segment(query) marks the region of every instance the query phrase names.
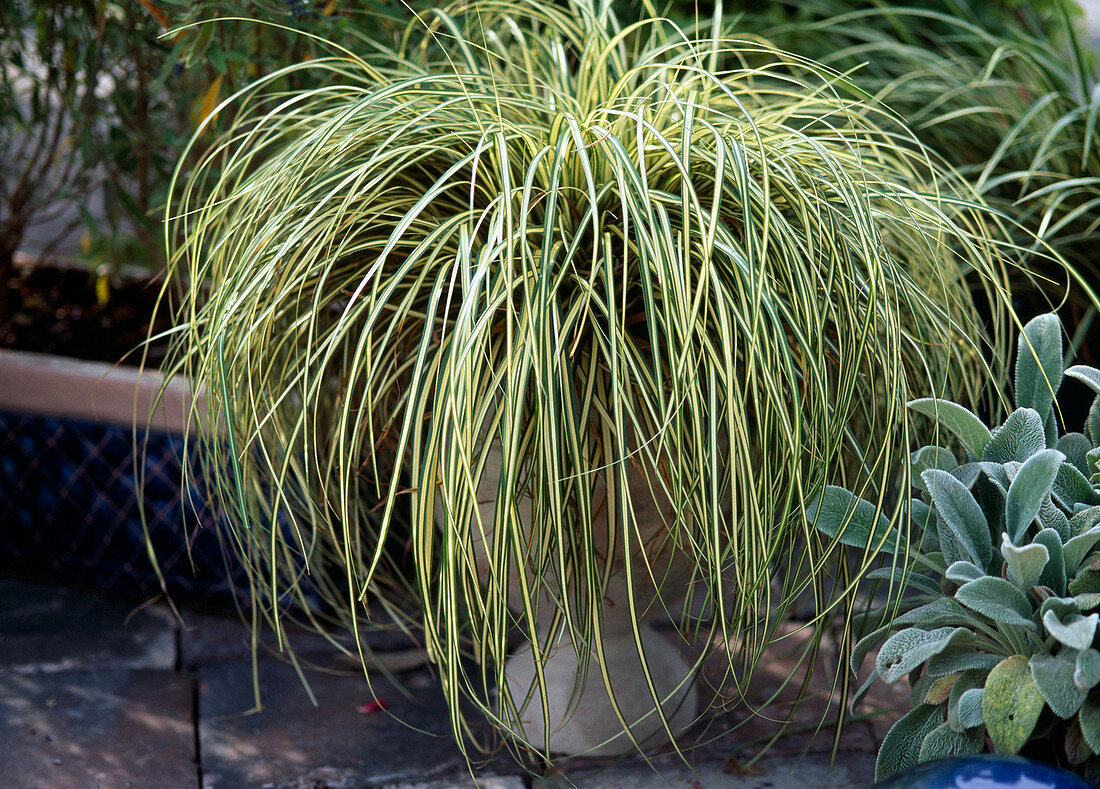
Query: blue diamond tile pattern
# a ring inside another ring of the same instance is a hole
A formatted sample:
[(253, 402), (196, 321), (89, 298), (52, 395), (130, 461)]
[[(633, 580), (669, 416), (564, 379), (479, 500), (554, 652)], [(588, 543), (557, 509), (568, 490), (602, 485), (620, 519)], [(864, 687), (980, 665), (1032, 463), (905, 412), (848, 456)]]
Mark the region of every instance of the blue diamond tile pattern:
[[(143, 598), (155, 596), (162, 588), (148, 553), (145, 529), (162, 569), (166, 590), (174, 601), (203, 605), (229, 605), (241, 600), (248, 587), (241, 573), (226, 562), (219, 539), (218, 518), (197, 484), (181, 489), (183, 440), (167, 433), (150, 433), (145, 451), (135, 450), (133, 431), (128, 428), (0, 411), (0, 572)], [(146, 519), (143, 525), (140, 503), (144, 506)]]

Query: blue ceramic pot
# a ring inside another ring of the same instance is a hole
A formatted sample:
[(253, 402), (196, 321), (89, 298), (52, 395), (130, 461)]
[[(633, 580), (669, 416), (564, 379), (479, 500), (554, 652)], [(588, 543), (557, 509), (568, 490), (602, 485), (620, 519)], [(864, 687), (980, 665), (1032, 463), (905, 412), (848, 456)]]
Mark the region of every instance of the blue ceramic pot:
[(872, 789), (1092, 789), (1091, 784), (1071, 773), (1053, 766), (1019, 757), (986, 754), (944, 759), (919, 764), (875, 784)]

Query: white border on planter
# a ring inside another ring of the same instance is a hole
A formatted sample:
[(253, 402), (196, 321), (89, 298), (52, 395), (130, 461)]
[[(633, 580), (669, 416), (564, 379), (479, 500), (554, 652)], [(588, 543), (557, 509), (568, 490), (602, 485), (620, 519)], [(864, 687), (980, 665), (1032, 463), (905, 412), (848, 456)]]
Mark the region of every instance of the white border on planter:
[(117, 364), (110, 364), (30, 352), (0, 350), (0, 409), (20, 413), (81, 420), (124, 427), (179, 433), (192, 432), (190, 421), (193, 394), (187, 382), (176, 376), (165, 388), (163, 375), (158, 371)]

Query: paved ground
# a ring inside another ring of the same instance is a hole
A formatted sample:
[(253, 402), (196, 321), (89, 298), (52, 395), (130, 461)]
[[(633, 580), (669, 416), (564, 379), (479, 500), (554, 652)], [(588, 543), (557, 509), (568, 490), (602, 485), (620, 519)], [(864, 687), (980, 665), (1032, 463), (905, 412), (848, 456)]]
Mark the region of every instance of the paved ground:
[[(672, 754), (618, 761), (566, 760), (554, 765), (519, 765), (502, 753), (470, 771), (448, 737), (448, 724), (436, 680), (426, 668), (399, 675), (409, 698), (379, 676), (373, 682), (388, 711), (371, 713), (371, 696), (361, 675), (347, 670), (319, 640), (298, 640), (301, 655), (318, 668), (304, 670), (317, 703), (312, 706), (291, 664), (268, 656), (258, 662), (263, 711), (248, 715), (254, 704), (248, 630), (237, 619), (186, 612), (181, 626), (163, 605), (141, 606), (51, 586), (0, 578), (0, 789), (246, 789), (558, 789), (573, 785), (589, 789), (681, 787), (687, 789), (859, 788), (872, 783), (874, 749), (886, 723), (853, 722), (844, 734), (841, 758), (830, 768), (830, 734), (787, 737), (748, 772), (737, 768), (754, 749), (737, 747), (776, 728), (742, 710), (717, 716), (702, 740), (736, 725), (741, 728), (689, 753), (690, 766)], [(783, 673), (784, 658), (780, 654), (759, 676), (761, 693)], [(801, 708), (794, 723), (814, 723), (822, 705)]]

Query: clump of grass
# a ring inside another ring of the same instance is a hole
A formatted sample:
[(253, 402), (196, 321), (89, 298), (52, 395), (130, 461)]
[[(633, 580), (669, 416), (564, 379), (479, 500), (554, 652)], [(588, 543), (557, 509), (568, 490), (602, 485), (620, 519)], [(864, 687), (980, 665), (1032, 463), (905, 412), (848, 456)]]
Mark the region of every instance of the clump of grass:
[[(810, 590), (818, 617), (852, 604), (855, 578), (801, 514), (826, 483), (846, 485), (897, 520), (890, 498), (910, 445), (905, 401), (929, 388), (971, 403), (1004, 377), (981, 360), (1005, 358), (1006, 276), (1011, 257), (996, 216), (839, 73), (716, 26), (697, 38), (669, 22), (647, 21), (621, 28), (608, 8), (490, 1), (452, 7), (411, 23), (396, 50), (362, 58), (347, 51), (290, 67), (323, 74), (323, 87), (295, 93), (267, 93), (264, 81), (237, 95), (233, 126), (176, 188), (170, 219), (172, 274), (195, 284), (176, 311), (181, 325), (169, 369), (205, 387), (200, 469), (232, 522), (232, 546), (254, 580), (256, 609), (276, 627), (288, 613), (277, 601), (294, 598), (318, 629), (332, 626), (310, 601), (320, 594), (326, 614), (352, 631), (395, 620), (421, 629), (447, 695), (457, 740), (468, 737), (462, 699), (495, 721), (511, 631), (525, 633), (539, 655), (559, 635), (584, 648), (601, 640), (604, 593), (615, 583), (658, 589), (657, 609), (676, 605), (686, 586), (665, 590), (635, 513), (641, 505), (665, 502), (662, 546), (685, 557), (699, 618), (680, 621), (686, 637), (741, 645), (729, 655), (730, 677), (744, 686), (794, 598)], [(476, 494), (495, 446), (501, 455), (491, 530), (481, 517)], [(635, 623), (650, 613), (633, 593), (628, 601)], [(538, 631), (551, 608), (552, 635)]]

